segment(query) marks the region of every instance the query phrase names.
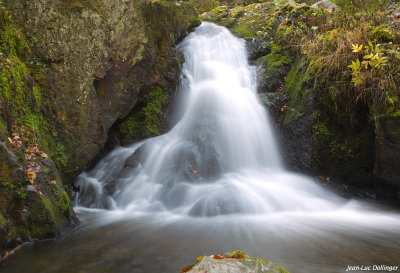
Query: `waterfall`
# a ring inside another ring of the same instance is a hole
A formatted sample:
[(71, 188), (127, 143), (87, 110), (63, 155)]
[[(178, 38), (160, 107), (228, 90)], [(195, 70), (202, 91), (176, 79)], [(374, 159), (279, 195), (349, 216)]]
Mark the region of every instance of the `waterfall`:
[(80, 182), (83, 186), (83, 191), (80, 195), (80, 204), (86, 206), (147, 212), (168, 211), (175, 214), (201, 217), (234, 214), (261, 214), (291, 211), (320, 211), (336, 209), (341, 200), (321, 188), (305, 177), (289, 173), (284, 170), (266, 111), (257, 98), (255, 68), (248, 64), (244, 41), (235, 37), (226, 29), (210, 23), (204, 23), (183, 41), (179, 48), (185, 56), (182, 72), (181, 90), (183, 97), (180, 107), (181, 119), (167, 134), (146, 140), (131, 147), (118, 149), (106, 157), (93, 171), (80, 175)]

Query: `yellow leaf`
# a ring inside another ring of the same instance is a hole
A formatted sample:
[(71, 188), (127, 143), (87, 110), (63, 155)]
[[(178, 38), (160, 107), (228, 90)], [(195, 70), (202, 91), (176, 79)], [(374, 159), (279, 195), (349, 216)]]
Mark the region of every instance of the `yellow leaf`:
[(362, 54), (363, 52), (363, 45), (361, 45), (355, 44), (357, 45), (352, 44), (352, 52), (355, 53)]
[(27, 172), (27, 176), (32, 180), (36, 179), (36, 174), (32, 172)]
[(49, 180), (49, 184), (54, 184), (58, 183), (54, 180), (50, 181)]
[(48, 155), (46, 153), (42, 152), (40, 156), (43, 158), (46, 158), (44, 159), (48, 158)]
[(203, 256), (200, 256), (196, 258), (197, 261), (201, 261), (199, 260), (203, 259)]

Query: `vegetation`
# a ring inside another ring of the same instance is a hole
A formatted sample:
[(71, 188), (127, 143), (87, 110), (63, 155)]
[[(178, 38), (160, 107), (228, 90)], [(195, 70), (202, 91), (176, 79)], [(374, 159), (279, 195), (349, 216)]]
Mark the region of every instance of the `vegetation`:
[[(334, 1), (338, 6), (331, 12), (311, 7), (316, 1), (299, 0), (294, 3), (276, 0), (271, 0), (244, 6), (238, 5), (217, 7), (201, 15), (203, 20), (215, 22), (229, 28), (234, 34), (247, 40), (250, 51), (255, 47), (261, 54), (254, 62), (260, 69), (259, 80), (261, 92), (281, 92), (283, 100), (276, 109), (280, 109), (276, 119), (280, 127), (284, 127), (303, 118), (310, 117), (312, 121), (313, 165), (330, 173), (338, 173), (330, 166), (341, 165), (352, 166), (353, 162), (361, 162), (359, 167), (373, 172), (373, 160), (369, 160), (373, 151), (375, 135), (379, 136), (383, 134), (382, 123), (383, 118), (390, 118), (391, 131), (396, 132), (395, 128), (400, 111), (399, 97), (400, 67), (400, 43), (399, 17), (387, 8), (390, 1)], [(344, 167), (340, 175), (349, 176)]]
[[(160, 131), (162, 108), (166, 102), (167, 98), (165, 94), (165, 90), (160, 87), (156, 86), (151, 88), (149, 93), (145, 97), (145, 106), (135, 111), (123, 122), (119, 125), (120, 133), (133, 137), (136, 136), (155, 136), (160, 135)], [(143, 129), (146, 131), (143, 133)]]

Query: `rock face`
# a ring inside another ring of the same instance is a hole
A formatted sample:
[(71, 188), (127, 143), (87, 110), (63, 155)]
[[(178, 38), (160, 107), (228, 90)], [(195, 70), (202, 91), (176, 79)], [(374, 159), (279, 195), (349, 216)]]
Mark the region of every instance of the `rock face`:
[(107, 140), (118, 143), (127, 143), (141, 138), (159, 134), (168, 127), (167, 116), (179, 79), (182, 57), (174, 47), (192, 28), (200, 23), (193, 11), (184, 4), (178, 6), (173, 3), (159, 4), (151, 1), (97, 0), (9, 0), (0, 2), (0, 75), (0, 204), (0, 250), (25, 241), (53, 237), (63, 232), (75, 219), (68, 195), (63, 186), (75, 182), (76, 174), (91, 162), (103, 148)]
[(268, 261), (253, 258), (242, 252), (238, 251), (227, 253), (220, 255), (213, 255), (209, 256), (199, 257), (199, 262), (192, 266), (184, 269), (180, 272), (197, 273), (249, 273), (253, 272), (266, 273), (275, 273), (289, 272), (285, 270), (285, 269), (278, 265)]
[(149, 92), (151, 86), (161, 86), (167, 89), (172, 87), (180, 73), (167, 71), (167, 67), (176, 55), (171, 49), (186, 33), (193, 25), (192, 16), (184, 7), (180, 8), (174, 5), (166, 6), (139, 1), (46, 0), (34, 1), (20, 0), (4, 1), (18, 22), (24, 26), (33, 51), (37, 58), (46, 63), (47, 69), (40, 71), (44, 75), (42, 92), (46, 102), (42, 107), (56, 140), (57, 146), (55, 154), (65, 154), (61, 161), (54, 157), (60, 167), (63, 177), (72, 180), (79, 171), (98, 154), (106, 142), (108, 131), (115, 122), (126, 117), (136, 105), (141, 95)]
[(381, 119), (383, 133), (376, 140), (376, 159), (375, 172), (378, 178), (382, 179), (384, 181), (388, 181), (394, 185), (400, 188), (400, 161), (398, 160), (400, 157), (400, 117), (395, 115), (387, 115)]

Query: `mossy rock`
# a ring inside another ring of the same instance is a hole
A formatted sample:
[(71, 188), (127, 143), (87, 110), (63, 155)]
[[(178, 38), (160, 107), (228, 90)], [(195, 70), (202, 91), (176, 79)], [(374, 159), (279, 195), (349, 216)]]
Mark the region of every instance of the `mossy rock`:
[(117, 134), (116, 138), (118, 143), (128, 144), (141, 139), (160, 135), (161, 125), (161, 120), (164, 107), (167, 101), (166, 90), (158, 86), (153, 86), (148, 93), (143, 96), (143, 102), (138, 104), (128, 116), (128, 117), (118, 124)]
[(198, 262), (192, 266), (189, 266), (181, 270), (181, 272), (193, 273), (197, 272), (218, 273), (227, 273), (231, 272), (244, 273), (252, 272), (267, 273), (289, 273), (282, 266), (278, 265), (266, 260), (259, 259), (253, 258), (243, 252), (239, 251), (235, 251), (219, 255), (203, 256), (197, 258)]
[(280, 46), (270, 43), (268, 46), (270, 53), (262, 57), (257, 59), (254, 63), (258, 68), (258, 75), (257, 80), (258, 82), (259, 92), (269, 93), (278, 91), (278, 90), (284, 83), (284, 78), (288, 73), (292, 60), (289, 56), (282, 54), (283, 52)]

